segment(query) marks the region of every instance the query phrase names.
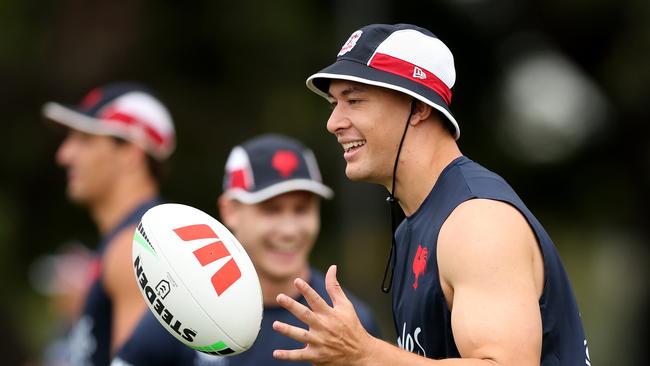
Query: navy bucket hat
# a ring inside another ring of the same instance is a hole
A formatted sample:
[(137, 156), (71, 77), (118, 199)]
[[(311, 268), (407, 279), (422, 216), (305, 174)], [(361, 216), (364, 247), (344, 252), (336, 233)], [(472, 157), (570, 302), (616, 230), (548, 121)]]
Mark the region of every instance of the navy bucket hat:
[(460, 135), (459, 126), (449, 107), (452, 95), (451, 89), (454, 85), (456, 77), (453, 55), (447, 46), (432, 33), (424, 28), (408, 24), (389, 25), (385, 24), (372, 24), (353, 32), (340, 50), (334, 63), (308, 78), (306, 82), (308, 88), (324, 98), (329, 99), (328, 89), (330, 80), (334, 79), (347, 80), (394, 90), (407, 94), (431, 106), (443, 114), (454, 127), (454, 135), (457, 140)]

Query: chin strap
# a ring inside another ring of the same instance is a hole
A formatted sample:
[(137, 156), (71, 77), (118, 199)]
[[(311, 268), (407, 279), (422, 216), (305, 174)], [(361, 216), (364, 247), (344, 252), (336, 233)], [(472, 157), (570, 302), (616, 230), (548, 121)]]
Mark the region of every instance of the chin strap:
[[(395, 248), (396, 244), (395, 233), (399, 223), (397, 218), (399, 217), (402, 212), (397, 199), (395, 196), (396, 176), (397, 168), (400, 154), (407, 130), (408, 130), (410, 119), (415, 109), (416, 103), (415, 99), (411, 99), (411, 107), (399, 145), (394, 164), (393, 170), (391, 191), (386, 199), (390, 206), (391, 232), (391, 239), (392, 239), (390, 251), (383, 278), (381, 286), (381, 291), (384, 293), (389, 293), (392, 287), (392, 282), (395, 264)], [(387, 285), (387, 277), (390, 269), (390, 278)]]

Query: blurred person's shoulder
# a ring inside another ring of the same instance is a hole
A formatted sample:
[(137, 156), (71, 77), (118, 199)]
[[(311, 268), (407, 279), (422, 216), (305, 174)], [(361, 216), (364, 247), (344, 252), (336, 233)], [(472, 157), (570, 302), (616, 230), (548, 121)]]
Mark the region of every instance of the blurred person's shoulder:
[(152, 312), (147, 311), (142, 317), (128, 340), (121, 348), (111, 366), (126, 365), (140, 366), (149, 365), (189, 365), (193, 362), (195, 355), (195, 351), (186, 346), (179, 341), (164, 328), (156, 318)]

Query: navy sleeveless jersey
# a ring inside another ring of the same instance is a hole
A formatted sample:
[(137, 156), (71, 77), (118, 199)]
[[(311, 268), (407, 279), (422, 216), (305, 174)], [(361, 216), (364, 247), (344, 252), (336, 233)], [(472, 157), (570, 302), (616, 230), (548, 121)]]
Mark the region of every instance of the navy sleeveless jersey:
[(101, 267), (103, 256), (111, 242), (117, 234), (126, 228), (137, 224), (144, 213), (150, 208), (158, 204), (158, 198), (143, 203), (123, 219), (119, 224), (103, 237), (98, 247), (95, 261), (96, 275), (89, 289), (83, 309), (79, 319), (71, 330), (68, 341), (68, 345), (70, 353), (70, 364), (74, 366), (102, 366), (110, 364), (111, 354), (112, 302), (103, 285), (103, 271)]
[(447, 306), (440, 283), (437, 264), (437, 240), (442, 225), (455, 208), (467, 200), (478, 198), (502, 201), (514, 206), (526, 219), (536, 235), (543, 256), (545, 285), (539, 304), (541, 313), (543, 330), (541, 365), (584, 365), (586, 358), (586, 342), (577, 304), (568, 279), (554, 244), (542, 226), (508, 184), (499, 176), (465, 157), (458, 157), (444, 169), (432, 190), (415, 213), (401, 223), (396, 233), (396, 249), (392, 304), (399, 346), (411, 352), (435, 359), (460, 357), (453, 337), (451, 325), (451, 314)]
[[(248, 350), (240, 354), (232, 356), (215, 356), (201, 353), (186, 346), (167, 332), (150, 311), (146, 312), (133, 334), (118, 353), (111, 366), (144, 366), (148, 365), (169, 366), (191, 365), (198, 366), (236, 366), (253, 365), (276, 366), (307, 366), (311, 364), (277, 360), (272, 356), (272, 352), (277, 349), (302, 349), (304, 345), (274, 331), (271, 326), (275, 320), (301, 327), (306, 327), (283, 307), (264, 307), (260, 332), (253, 346)], [(366, 305), (348, 294), (355, 307), (361, 321), (367, 331), (378, 338), (379, 330), (370, 311)], [(331, 304), (325, 289), (324, 275), (312, 268), (310, 284), (319, 294)], [(297, 300), (307, 306), (306, 300), (302, 296)]]

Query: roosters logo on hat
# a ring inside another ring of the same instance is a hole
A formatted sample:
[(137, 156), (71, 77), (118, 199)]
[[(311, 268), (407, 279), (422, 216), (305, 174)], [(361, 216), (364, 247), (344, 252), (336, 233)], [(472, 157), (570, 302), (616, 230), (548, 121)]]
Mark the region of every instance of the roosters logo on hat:
[(345, 54), (351, 50), (356, 45), (357, 41), (361, 36), (363, 32), (362, 30), (357, 30), (352, 34), (343, 46), (337, 56), (338, 57), (339, 57)]

